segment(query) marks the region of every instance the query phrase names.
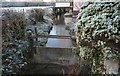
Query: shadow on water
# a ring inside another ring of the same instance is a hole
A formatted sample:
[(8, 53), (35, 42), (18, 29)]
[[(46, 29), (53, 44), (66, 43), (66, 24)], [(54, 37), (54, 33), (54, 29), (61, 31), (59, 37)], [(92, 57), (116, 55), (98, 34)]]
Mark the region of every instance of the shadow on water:
[(64, 25), (65, 23), (64, 14), (60, 14), (62, 15), (58, 15), (55, 20), (55, 24), (59, 25), (60, 24)]
[(68, 74), (69, 68), (69, 67), (56, 64), (50, 63), (33, 63), (27, 66), (25, 66), (27, 67), (23, 70), (25, 74)]

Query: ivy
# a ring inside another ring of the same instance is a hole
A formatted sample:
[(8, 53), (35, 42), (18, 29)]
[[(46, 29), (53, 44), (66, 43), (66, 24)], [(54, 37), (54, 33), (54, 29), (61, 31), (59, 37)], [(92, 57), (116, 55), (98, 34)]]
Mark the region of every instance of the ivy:
[(96, 74), (103, 74), (101, 73), (105, 72), (104, 60), (107, 59), (112, 58), (116, 59), (120, 59), (119, 47), (120, 43), (120, 13), (119, 15), (120, 10), (118, 8), (120, 5), (120, 3), (118, 2), (101, 3), (94, 2), (92, 3), (83, 4), (86, 6), (83, 6), (79, 14), (78, 14), (76, 26), (78, 28), (74, 29), (76, 30), (76, 37), (77, 49), (77, 53), (80, 57), (81, 58), (90, 60), (91, 68), (91, 73)]

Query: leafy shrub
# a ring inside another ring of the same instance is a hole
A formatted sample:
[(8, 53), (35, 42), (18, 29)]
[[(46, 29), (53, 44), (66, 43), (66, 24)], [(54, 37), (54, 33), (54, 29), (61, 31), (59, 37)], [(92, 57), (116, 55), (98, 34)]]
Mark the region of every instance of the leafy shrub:
[(13, 74), (18, 73), (20, 72), (20, 68), (21, 69), (26, 65), (28, 60), (26, 59), (28, 58), (27, 55), (29, 54), (27, 54), (29, 51), (29, 42), (26, 40), (25, 39), (24, 30), (26, 26), (26, 21), (24, 12), (17, 12), (14, 10), (15, 11), (11, 10), (3, 10), (2, 13), (3, 13), (2, 16), (2, 47), (3, 45), (2, 50), (2, 54), (3, 54), (2, 58), (3, 70), (3, 74)]
[(29, 18), (30, 20), (35, 22), (36, 23), (42, 21), (43, 21), (44, 11), (43, 9), (31, 9), (30, 12)]
[(79, 14), (78, 14), (76, 26), (77, 27), (76, 32), (76, 39), (78, 47), (78, 50), (76, 52), (80, 57), (86, 59), (90, 59), (91, 63), (92, 69), (91, 68), (92, 73), (97, 73), (97, 74), (101, 73), (105, 70), (104, 65), (104, 60), (111, 57), (116, 58), (119, 60), (120, 58), (120, 46), (119, 48), (120, 42), (120, 7), (120, 3), (118, 2), (111, 2), (105, 3), (89, 2), (85, 4), (84, 4)]

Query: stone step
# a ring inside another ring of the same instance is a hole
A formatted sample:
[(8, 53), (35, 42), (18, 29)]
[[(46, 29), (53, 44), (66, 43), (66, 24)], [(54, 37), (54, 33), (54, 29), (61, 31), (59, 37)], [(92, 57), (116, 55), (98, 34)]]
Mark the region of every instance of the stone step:
[(72, 49), (74, 48), (59, 48), (45, 47), (36, 47), (37, 48), (36, 55), (35, 53), (34, 57), (33, 61), (34, 60), (33, 62), (38, 63), (53, 63), (63, 65), (67, 65), (65, 66), (77, 64), (79, 61), (79, 57), (75, 54), (74, 54)]

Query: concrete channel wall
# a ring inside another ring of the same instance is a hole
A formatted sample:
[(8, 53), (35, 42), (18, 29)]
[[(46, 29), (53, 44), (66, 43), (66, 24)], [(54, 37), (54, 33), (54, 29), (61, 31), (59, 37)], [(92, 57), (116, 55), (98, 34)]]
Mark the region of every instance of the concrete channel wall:
[[(80, 61), (78, 56), (77, 55), (73, 53), (72, 48), (58, 48), (44, 47), (37, 47), (37, 52), (34, 56), (33, 62), (36, 63), (43, 63), (47, 64), (45, 63), (52, 64), (50, 63), (55, 64), (57, 64), (65, 66), (69, 66), (77, 64), (80, 62), (81, 66), (82, 65), (87, 63), (83, 61)], [(108, 74), (118, 74), (118, 68), (119, 66), (118, 61), (109, 60), (105, 60), (106, 72)]]
[(43, 2), (3, 2), (1, 3), (2, 7), (20, 7), (33, 6), (54, 6), (55, 4), (54, 3), (50, 3), (49, 1), (49, 3)]
[(79, 60), (79, 56), (78, 58), (72, 51), (72, 48), (57, 48), (43, 47), (38, 47), (37, 50), (37, 52), (34, 56), (34, 62), (37, 63), (54, 63), (56, 64), (67, 65), (65, 66), (69, 65), (67, 66), (77, 64)]

